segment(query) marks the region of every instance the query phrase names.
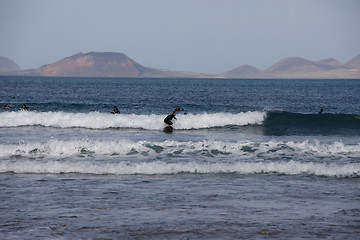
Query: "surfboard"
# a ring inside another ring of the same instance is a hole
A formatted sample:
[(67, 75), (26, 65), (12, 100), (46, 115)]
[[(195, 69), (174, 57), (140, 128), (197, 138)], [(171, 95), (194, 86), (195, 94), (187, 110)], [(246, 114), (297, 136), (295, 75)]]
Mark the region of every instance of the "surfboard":
[(163, 128), (165, 129), (162, 131), (167, 132), (168, 132), (172, 133), (173, 131), (173, 127), (171, 126), (167, 126)]

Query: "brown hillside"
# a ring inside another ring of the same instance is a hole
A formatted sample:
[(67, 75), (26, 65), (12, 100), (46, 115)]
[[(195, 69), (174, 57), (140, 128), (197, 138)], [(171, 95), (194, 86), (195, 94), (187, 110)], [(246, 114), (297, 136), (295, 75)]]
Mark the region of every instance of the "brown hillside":
[(65, 58), (55, 63), (48, 65), (43, 66), (35, 70), (40, 76), (56, 76), (79, 77), (137, 77), (146, 71), (146, 68), (132, 60), (124, 54), (120, 53), (114, 53), (106, 52), (102, 53), (96, 52), (85, 53), (87, 54), (80, 53), (76, 54), (70, 57)]

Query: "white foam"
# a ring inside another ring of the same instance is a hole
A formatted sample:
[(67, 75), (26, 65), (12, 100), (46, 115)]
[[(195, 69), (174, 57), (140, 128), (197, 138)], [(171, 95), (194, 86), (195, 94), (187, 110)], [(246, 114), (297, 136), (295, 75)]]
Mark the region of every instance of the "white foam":
[(271, 141), (260, 143), (248, 141), (233, 142), (211, 141), (185, 142), (171, 141), (155, 142), (141, 141), (137, 142), (127, 141), (97, 141), (84, 139), (71, 141), (52, 140), (44, 143), (0, 144), (0, 172), (31, 173), (72, 173), (97, 174), (173, 174), (185, 172), (192, 173), (228, 173), (251, 174), (258, 173), (305, 174), (324, 176), (360, 176), (360, 165), (356, 159), (360, 159), (360, 143), (352, 145), (347, 145), (341, 142), (326, 144), (316, 141), (312, 143), (307, 141), (301, 142), (291, 142)]
[(309, 141), (297, 142), (268, 141), (259, 143), (250, 141), (227, 142), (211, 140), (195, 141), (197, 142), (189, 141), (185, 142), (168, 140), (160, 142), (144, 141), (135, 142), (128, 140), (104, 141), (84, 139), (80, 140), (57, 140), (56, 139), (43, 142), (25, 143), (13, 144), (0, 144), (0, 159), (5, 159), (14, 156), (21, 156), (27, 158), (41, 157), (60, 158), (82, 155), (85, 153), (88, 155), (119, 155), (124, 156), (135, 153), (146, 153), (146, 155), (163, 156), (170, 154), (176, 154), (184, 156), (190, 154), (193, 156), (201, 155), (201, 153), (207, 152), (213, 155), (230, 155), (238, 157), (265, 159), (280, 157), (285, 156), (300, 159), (306, 159), (307, 157), (326, 158), (351, 158), (355, 159), (360, 158), (360, 143), (351, 145), (347, 145), (342, 142), (324, 143), (317, 141), (310, 143)]
[(292, 175), (305, 174), (332, 177), (360, 177), (360, 164), (356, 163), (343, 165), (335, 164), (313, 163), (304, 163), (292, 161), (286, 162), (257, 162), (253, 163), (247, 162), (223, 163), (180, 162), (168, 163), (162, 161), (142, 162), (135, 163), (133, 162), (125, 162), (97, 164), (93, 162), (85, 161), (77, 161), (73, 162), (65, 161), (48, 161), (44, 162), (40, 161), (0, 161), (0, 172), (29, 173), (50, 173), (54, 174), (67, 173), (94, 174), (109, 174), (120, 175), (143, 174), (147, 175), (162, 174), (195, 173), (211, 174), (224, 173), (250, 174), (269, 173), (274, 173)]
[[(93, 129), (122, 128), (139, 128), (153, 130), (158, 130), (163, 129), (164, 125), (163, 120), (166, 116), (153, 114), (149, 115), (123, 114), (116, 115), (105, 113), (94, 112), (86, 113), (49, 112), (20, 111), (18, 112), (6, 112), (0, 113), (0, 127), (36, 126), (37, 125), (48, 127), (69, 128), (77, 127)], [(228, 113), (200, 114), (196, 115), (190, 114), (177, 116), (178, 120), (174, 120), (174, 127), (177, 129), (195, 129), (215, 127), (220, 127), (228, 125), (236, 125), (241, 126), (251, 124), (261, 124), (267, 114), (264, 112), (245, 112), (243, 113), (234, 114)]]

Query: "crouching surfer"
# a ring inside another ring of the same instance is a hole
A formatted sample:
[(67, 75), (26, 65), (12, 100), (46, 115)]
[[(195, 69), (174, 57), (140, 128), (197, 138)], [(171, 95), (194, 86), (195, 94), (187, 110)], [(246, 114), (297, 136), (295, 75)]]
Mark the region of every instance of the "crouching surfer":
[(112, 112), (110, 113), (115, 114), (120, 114), (120, 112), (118, 108), (116, 107), (118, 106), (114, 106), (114, 108)]
[(172, 119), (178, 120), (177, 119), (175, 116), (176, 116), (176, 112), (173, 112), (173, 113), (167, 116), (164, 120), (165, 123), (170, 126), (173, 125)]
[(173, 113), (169, 115), (164, 119), (164, 123), (168, 124), (166, 125), (169, 125), (164, 128), (164, 132), (172, 133), (173, 132), (173, 128), (172, 126), (173, 124), (172, 119), (178, 120), (177, 119), (175, 116), (176, 116), (176, 112), (174, 111)]

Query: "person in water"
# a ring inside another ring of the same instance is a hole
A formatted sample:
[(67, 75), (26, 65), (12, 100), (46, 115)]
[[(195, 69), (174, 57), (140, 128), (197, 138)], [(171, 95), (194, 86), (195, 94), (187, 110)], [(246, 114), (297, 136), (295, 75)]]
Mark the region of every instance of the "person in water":
[[(181, 110), (179, 106), (177, 106), (174, 111), (175, 112), (181, 111), (185, 111), (183, 108)], [(184, 112), (184, 115), (188, 115), (186, 114), (188, 113)]]
[(11, 109), (11, 105), (10, 107), (7, 103), (5, 106), (2, 106), (6, 109)]
[(120, 111), (119, 110), (115, 105), (114, 108), (112, 112), (110, 113), (115, 114), (120, 114)]
[(165, 123), (171, 126), (172, 125), (173, 125), (172, 119), (178, 120), (177, 119), (175, 116), (176, 116), (176, 112), (174, 111), (172, 114), (167, 116), (164, 120)]
[(22, 110), (27, 110), (33, 108), (31, 107), (27, 107), (24, 103), (23, 106), (19, 109)]
[(174, 111), (175, 112), (180, 111), (184, 111), (183, 107), (181, 110), (179, 106), (177, 106)]
[(319, 112), (318, 113), (318, 114), (322, 114), (323, 112), (323, 108), (321, 108)]

